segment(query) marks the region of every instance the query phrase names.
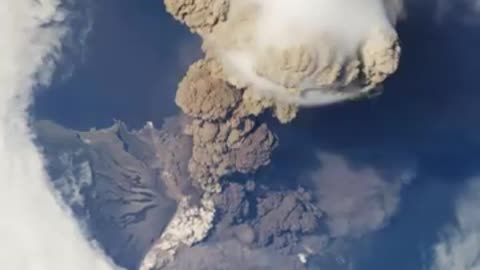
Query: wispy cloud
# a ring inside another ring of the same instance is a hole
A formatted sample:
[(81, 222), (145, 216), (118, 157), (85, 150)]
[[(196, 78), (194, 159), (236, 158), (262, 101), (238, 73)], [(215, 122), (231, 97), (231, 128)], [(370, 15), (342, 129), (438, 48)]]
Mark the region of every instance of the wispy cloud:
[(436, 244), (433, 249), (434, 255), (433, 262), (431, 270), (480, 270), (480, 217), (479, 213), (480, 203), (480, 178), (471, 179), (464, 192), (458, 200), (456, 204), (456, 224), (447, 228), (441, 238), (441, 241)]
[(435, 0), (436, 8), (435, 13), (436, 17), (439, 21), (443, 20), (448, 17), (453, 17), (465, 23), (470, 24), (476, 24), (480, 23), (480, 0), (458, 0), (454, 1), (450, 0)]
[(87, 270), (103, 270), (114, 269), (113, 264), (97, 249), (85, 239), (71, 214), (62, 206), (54, 195), (46, 174), (41, 154), (32, 141), (33, 136), (29, 128), (28, 108), (31, 104), (32, 92), (35, 88), (48, 85), (57, 60), (60, 55), (63, 37), (68, 33), (68, 27), (62, 23), (68, 14), (62, 8), (60, 0), (1, 0), (0, 5), (0, 211), (3, 215), (0, 219), (0, 268), (7, 270)]
[(396, 211), (400, 200), (400, 193), (404, 185), (409, 183), (414, 176), (414, 170), (410, 168), (402, 169), (397, 172), (387, 174), (373, 167), (353, 167), (343, 156), (327, 153), (320, 153), (318, 156), (320, 164), (319, 168), (311, 173), (309, 179), (313, 185), (314, 195), (318, 201), (318, 206), (326, 213), (328, 226), (332, 237), (349, 236), (359, 236), (380, 229), (386, 224)]

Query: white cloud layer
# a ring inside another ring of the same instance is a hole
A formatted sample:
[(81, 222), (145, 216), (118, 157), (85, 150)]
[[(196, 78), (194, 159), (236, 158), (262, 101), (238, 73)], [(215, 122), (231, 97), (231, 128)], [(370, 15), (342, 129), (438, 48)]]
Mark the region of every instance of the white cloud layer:
[(0, 0), (0, 214), (0, 270), (107, 270), (115, 268), (105, 256), (85, 239), (71, 214), (62, 206), (54, 195), (46, 174), (41, 154), (32, 141), (33, 137), (29, 128), (27, 111), (31, 101), (33, 90), (40, 85), (47, 85), (54, 69), (55, 58), (59, 56), (63, 36), (67, 33), (68, 29), (54, 22), (61, 22), (67, 14), (60, 9), (60, 0)]
[(456, 204), (456, 225), (448, 228), (442, 238), (440, 242), (435, 245), (433, 249), (434, 255), (434, 261), (431, 270), (480, 270), (480, 178), (478, 177), (469, 182), (463, 194), (458, 200)]

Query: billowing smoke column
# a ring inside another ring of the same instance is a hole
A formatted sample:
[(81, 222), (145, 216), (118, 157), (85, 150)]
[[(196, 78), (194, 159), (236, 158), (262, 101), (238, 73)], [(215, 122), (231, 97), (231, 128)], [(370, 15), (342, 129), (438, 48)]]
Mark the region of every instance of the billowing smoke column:
[(403, 2), (399, 0), (368, 0), (354, 1), (302, 0), (298, 1), (280, 0), (164, 0), (167, 10), (176, 18), (202, 37), (205, 58), (192, 65), (178, 88), (176, 102), (179, 106), (192, 120), (186, 131), (193, 137), (193, 152), (189, 167), (193, 179), (197, 180), (204, 190), (215, 193), (220, 190), (219, 179), (234, 172), (251, 173), (269, 162), (271, 152), (277, 144), (277, 139), (265, 124), (258, 123), (256, 117), (269, 108), (283, 124), (295, 118), (299, 106), (330, 104), (371, 94), (391, 74), (397, 69), (400, 53), (397, 35), (394, 26), (403, 9)]
[[(260, 122), (258, 116), (269, 109), (283, 124), (295, 118), (299, 107), (325, 105), (370, 95), (378, 89), (382, 82), (397, 69), (400, 53), (398, 39), (394, 26), (403, 8), (401, 0), (183, 0), (164, 0), (165, 6), (172, 15), (202, 37), (205, 57), (192, 65), (178, 87), (176, 102), (189, 119), (184, 132), (192, 137), (192, 156), (188, 165), (188, 171), (193, 181), (203, 194), (199, 202), (193, 203), (187, 198), (182, 199), (173, 219), (145, 257), (141, 269), (161, 269), (168, 265), (181, 247), (190, 246), (205, 239), (212, 227), (218, 208), (214, 200), (227, 186), (221, 180), (235, 173), (251, 174), (269, 163), (272, 152), (278, 144), (278, 139), (265, 123)], [(311, 214), (310, 220), (315, 220), (318, 216)]]
[(178, 19), (202, 36), (207, 56), (218, 59), (225, 72), (225, 80), (239, 88), (252, 88), (258, 94), (264, 97), (271, 97), (283, 103), (309, 106), (329, 104), (355, 98), (368, 94), (377, 87), (391, 74), (397, 69), (400, 53), (397, 36), (394, 26), (402, 8), (402, 2), (395, 0), (363, 0), (359, 1), (343, 0), (338, 1), (322, 0), (238, 0), (180, 1), (166, 0), (167, 9)]

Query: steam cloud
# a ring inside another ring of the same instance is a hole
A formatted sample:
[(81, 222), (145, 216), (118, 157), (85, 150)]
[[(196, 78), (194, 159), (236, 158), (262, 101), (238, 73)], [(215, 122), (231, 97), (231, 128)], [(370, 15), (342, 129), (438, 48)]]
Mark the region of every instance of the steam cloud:
[(33, 137), (29, 127), (27, 111), (32, 99), (32, 91), (40, 86), (48, 85), (62, 46), (62, 40), (69, 30), (67, 26), (62, 24), (68, 16), (59, 0), (5, 0), (0, 2), (0, 157), (0, 201), (2, 216), (0, 223), (1, 250), (0, 255), (0, 268), (11, 270), (51, 270), (78, 269), (107, 270), (115, 268), (104, 255), (85, 239), (80, 229), (71, 215), (62, 207), (49, 184), (41, 154), (32, 141)]
[(284, 103), (308, 106), (330, 104), (366, 95), (376, 88), (391, 74), (397, 69), (400, 53), (397, 36), (394, 26), (402, 10), (402, 1), (394, 0), (331, 1), (323, 0), (303, 0), (299, 1), (279, 0), (266, 1), (254, 0), (243, 1), (239, 0), (193, 1), (174, 1), (166, 0), (167, 9), (179, 19), (183, 21), (195, 32), (199, 33), (204, 39), (207, 55), (219, 59), (224, 68), (227, 81), (239, 87), (250, 87), (263, 97), (271, 97)]

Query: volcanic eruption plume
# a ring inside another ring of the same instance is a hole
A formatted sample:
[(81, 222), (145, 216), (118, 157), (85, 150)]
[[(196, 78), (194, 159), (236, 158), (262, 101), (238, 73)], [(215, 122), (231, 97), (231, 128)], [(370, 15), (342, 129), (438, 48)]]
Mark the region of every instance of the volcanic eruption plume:
[(400, 48), (397, 34), (394, 27), (403, 12), (403, 2), (399, 0), (173, 0), (164, 0), (167, 11), (203, 39), (204, 58), (191, 65), (177, 89), (176, 102), (189, 119), (184, 132), (192, 137), (192, 155), (188, 165), (188, 170), (193, 182), (204, 192), (198, 206), (183, 200), (170, 224), (145, 258), (142, 269), (157, 269), (169, 263), (161, 258), (166, 254), (173, 255), (180, 246), (190, 246), (204, 239), (213, 225), (216, 208), (214, 197), (222, 191), (222, 180), (235, 173), (249, 174), (268, 164), (273, 150), (278, 144), (278, 137), (257, 117), (269, 109), (282, 124), (294, 120), (300, 107), (328, 105), (378, 93), (382, 82), (397, 69), (400, 56)]
[(397, 0), (364, 0), (358, 1), (302, 0), (298, 1), (282, 0), (233, 0), (181, 1), (165, 0), (168, 11), (202, 37), (207, 58), (214, 58), (218, 60), (224, 72), (224, 80), (239, 88), (251, 88), (258, 94), (288, 104), (311, 106), (334, 103), (368, 94), (397, 69), (400, 52), (397, 35), (394, 26), (402, 10), (402, 2)]

